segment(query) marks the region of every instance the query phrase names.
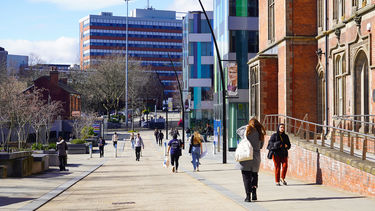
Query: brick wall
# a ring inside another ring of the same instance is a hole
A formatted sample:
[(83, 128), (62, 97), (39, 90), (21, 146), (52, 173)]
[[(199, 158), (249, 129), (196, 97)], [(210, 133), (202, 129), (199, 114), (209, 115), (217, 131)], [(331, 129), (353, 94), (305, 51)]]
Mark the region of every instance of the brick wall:
[[(360, 159), (329, 149), (320, 147), (304, 141), (299, 141), (291, 136), (289, 136), (293, 145), (289, 151), (288, 173), (287, 171), (286, 181), (289, 178), (294, 178), (302, 180), (309, 183), (314, 183), (321, 184), (347, 191), (371, 197), (375, 197), (375, 165), (370, 163), (367, 161), (361, 161)], [(269, 134), (265, 139), (266, 141), (265, 146), (261, 152), (262, 159), (261, 170), (266, 171), (274, 171), (274, 166), (272, 160), (267, 159), (268, 150), (266, 148), (269, 138)], [(368, 170), (363, 171), (358, 168), (361, 167)], [(345, 163), (339, 160), (345, 160)], [(339, 158), (340, 159), (335, 159), (331, 157)]]
[(260, 71), (261, 75), (260, 82), (261, 87), (260, 88), (260, 114), (262, 115), (260, 119), (263, 120), (264, 115), (270, 114), (274, 114), (278, 112), (278, 81), (277, 77), (278, 67), (278, 61), (277, 57), (273, 58), (264, 58), (260, 59)]

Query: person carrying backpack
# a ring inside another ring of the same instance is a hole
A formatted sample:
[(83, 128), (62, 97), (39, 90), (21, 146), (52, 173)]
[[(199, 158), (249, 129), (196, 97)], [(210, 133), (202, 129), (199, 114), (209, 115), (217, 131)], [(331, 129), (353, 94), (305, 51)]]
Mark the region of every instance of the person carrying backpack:
[(177, 139), (177, 134), (174, 134), (173, 137), (173, 139), (169, 141), (168, 146), (168, 154), (170, 153), (172, 168), (172, 172), (173, 172), (177, 173), (178, 171), (179, 161), (178, 163), (179, 158), (182, 154), (181, 149), (183, 146), (183, 144), (181, 140)]

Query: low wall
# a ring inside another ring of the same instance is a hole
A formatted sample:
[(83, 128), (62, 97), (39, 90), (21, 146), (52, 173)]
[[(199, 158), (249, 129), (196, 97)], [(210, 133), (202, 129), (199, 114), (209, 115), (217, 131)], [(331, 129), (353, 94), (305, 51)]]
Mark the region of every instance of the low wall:
[(0, 153), (0, 165), (6, 166), (6, 169), (7, 177), (23, 177), (28, 176), (32, 174), (33, 161), (33, 157), (31, 155), (32, 152), (15, 152), (13, 153)]
[[(307, 182), (322, 184), (347, 191), (367, 196), (375, 197), (375, 165), (373, 162), (363, 161), (359, 158), (331, 149), (312, 144), (291, 135), (289, 135), (292, 146), (289, 151), (287, 179), (289, 177), (297, 178)], [(266, 138), (265, 145), (262, 150), (262, 158), (261, 169), (267, 171), (274, 171), (274, 166), (273, 161), (267, 158), (268, 149), (266, 149), (270, 135), (269, 133)]]

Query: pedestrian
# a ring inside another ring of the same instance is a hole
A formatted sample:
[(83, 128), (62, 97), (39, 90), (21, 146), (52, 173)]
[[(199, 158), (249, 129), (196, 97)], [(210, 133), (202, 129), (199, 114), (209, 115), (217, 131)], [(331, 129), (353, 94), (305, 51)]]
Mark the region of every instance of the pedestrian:
[(104, 151), (105, 139), (104, 141), (103, 137), (100, 136), (98, 146), (99, 144), (100, 157), (104, 157)]
[(182, 154), (181, 149), (183, 146), (183, 144), (181, 140), (177, 139), (177, 134), (174, 134), (173, 137), (173, 139), (169, 141), (168, 146), (168, 154), (170, 153), (171, 162), (172, 168), (172, 172), (173, 172), (177, 173), (178, 171), (179, 161), (178, 163), (179, 158)]
[(68, 150), (68, 146), (64, 139), (60, 136), (59, 136), (58, 140), (60, 141), (56, 144), (59, 160), (59, 165), (60, 171), (68, 171), (65, 166), (67, 162), (67, 155), (66, 150)]
[[(277, 186), (280, 186), (280, 181), (285, 185), (287, 185), (287, 182), (285, 180), (286, 175), (288, 166), (288, 150), (290, 149), (291, 145), (288, 135), (285, 132), (285, 126), (283, 123), (278, 126), (277, 132), (272, 135), (270, 139), (268, 144), (267, 149), (271, 151), (274, 164), (275, 168), (275, 181)], [(280, 172), (282, 166), (281, 177), (280, 179)]]
[(163, 142), (164, 135), (161, 129), (159, 132), (159, 146), (162, 146), (162, 142)]
[(155, 129), (154, 134), (156, 142), (156, 144), (158, 144), (159, 138), (159, 133), (158, 129)]
[(189, 139), (191, 134), (191, 129), (189, 128), (186, 129), (187, 138)]
[(140, 135), (140, 133), (138, 133), (136, 138), (135, 139), (135, 147), (136, 161), (140, 161), (140, 156), (142, 147), (144, 150), (144, 145), (143, 140)]
[(201, 154), (203, 153), (202, 148), (202, 140), (201, 136), (198, 131), (195, 131), (191, 139), (191, 151), (189, 148), (189, 153), (193, 154), (192, 155), (192, 159), (193, 167), (194, 171), (199, 171), (199, 164), (200, 166), (199, 159)]
[(133, 131), (130, 138), (130, 139), (132, 147), (133, 150), (134, 148), (134, 146), (135, 142), (134, 144), (135, 140), (135, 136)]
[(266, 133), (265, 129), (261, 123), (255, 118), (251, 118), (248, 125), (243, 126), (237, 130), (237, 134), (242, 138), (246, 138), (250, 143), (253, 149), (253, 159), (239, 162), (236, 167), (241, 170), (244, 185), (246, 193), (245, 202), (251, 202), (251, 200), (257, 200), (257, 196), (256, 191), (258, 187), (258, 175), (261, 159), (260, 150), (264, 144), (264, 137)]
[(113, 146), (116, 148), (118, 140), (118, 136), (116, 131), (112, 137)]

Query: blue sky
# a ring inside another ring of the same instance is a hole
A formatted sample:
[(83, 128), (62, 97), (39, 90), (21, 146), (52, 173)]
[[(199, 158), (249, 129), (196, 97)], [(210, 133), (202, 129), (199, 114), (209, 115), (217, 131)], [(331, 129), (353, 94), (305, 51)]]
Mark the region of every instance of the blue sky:
[[(0, 0), (0, 6), (1, 10), (0, 15), (0, 47), (4, 47), (10, 54), (31, 55), (31, 54), (47, 63), (59, 63), (70, 64), (79, 63), (79, 48), (78, 44), (79, 30), (79, 19), (90, 14), (98, 14), (102, 11), (111, 12), (115, 15), (122, 16), (126, 16), (126, 3), (122, 0)], [(200, 9), (198, 0), (149, 0), (152, 7), (163, 10), (175, 10), (181, 12), (185, 12), (191, 10), (196, 10)], [(129, 2), (129, 12), (136, 8), (146, 8), (147, 0), (134, 0)], [(208, 11), (212, 9), (212, 0), (201, 0)]]

